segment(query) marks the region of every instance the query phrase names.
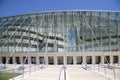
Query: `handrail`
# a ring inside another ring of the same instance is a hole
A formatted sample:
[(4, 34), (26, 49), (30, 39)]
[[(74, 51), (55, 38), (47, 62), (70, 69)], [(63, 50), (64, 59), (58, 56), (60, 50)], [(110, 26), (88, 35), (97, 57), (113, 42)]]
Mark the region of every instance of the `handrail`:
[[(102, 73), (100, 72), (104, 73), (101, 75), (105, 75), (105, 76), (111, 78), (109, 79), (113, 78), (114, 80), (118, 80), (120, 77), (116, 75), (120, 75), (117, 71), (119, 71), (115, 69), (119, 69), (120, 71), (120, 67), (118, 66), (119, 67), (109, 64), (105, 65), (107, 64), (98, 64), (97, 68), (98, 66), (98, 73)], [(100, 71), (101, 68), (102, 69), (104, 70), (102, 71)], [(104, 68), (105, 69), (103, 69), (103, 68)], [(111, 73), (111, 71), (112, 71), (112, 72)], [(111, 77), (109, 77), (109, 76), (110, 76)]]
[[(66, 80), (66, 68), (67, 68), (64, 64), (60, 71), (59, 78), (58, 80)], [(63, 76), (62, 74), (63, 72)]]

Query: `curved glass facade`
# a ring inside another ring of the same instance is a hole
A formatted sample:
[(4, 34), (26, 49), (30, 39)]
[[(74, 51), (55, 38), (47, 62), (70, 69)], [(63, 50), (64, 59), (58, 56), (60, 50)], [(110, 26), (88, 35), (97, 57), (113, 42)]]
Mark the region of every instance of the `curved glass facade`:
[(49, 12), (37, 13), (20, 15), (7, 17), (0, 18), (0, 52), (26, 52), (74, 52), (85, 52), (104, 51), (120, 51), (120, 12), (97, 11), (96, 11), (62, 11), (58, 12)]

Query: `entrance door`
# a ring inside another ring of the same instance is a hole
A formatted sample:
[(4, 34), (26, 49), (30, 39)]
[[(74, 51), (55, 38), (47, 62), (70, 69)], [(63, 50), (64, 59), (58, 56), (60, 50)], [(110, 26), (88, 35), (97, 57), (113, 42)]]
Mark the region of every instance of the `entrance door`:
[(16, 63), (19, 64), (20, 64), (20, 57), (16, 57)]
[(86, 63), (88, 64), (92, 64), (92, 56), (86, 56)]
[(59, 56), (58, 55), (57, 60), (58, 65), (63, 65), (64, 61), (63, 60), (63, 56)]
[(28, 58), (27, 57), (23, 57), (23, 62), (24, 64), (28, 64)]
[(48, 64), (50, 65), (54, 65), (54, 57), (52, 56), (50, 57), (48, 57)]
[(2, 63), (5, 64), (6, 62), (6, 57), (2, 57)]
[(73, 56), (67, 56), (67, 64), (73, 64)]
[(13, 64), (13, 58), (11, 56), (9, 59), (9, 64)]
[(101, 56), (96, 56), (95, 58), (95, 62), (96, 64), (100, 64), (101, 60)]
[(39, 57), (39, 60), (40, 64), (45, 64), (45, 60), (44, 57)]
[(105, 56), (104, 59), (104, 63), (106, 64), (110, 63), (110, 56)]
[(119, 57), (117, 56), (113, 56), (113, 63), (118, 63), (119, 61)]
[(76, 59), (77, 64), (82, 64), (83, 60), (82, 56), (77, 56)]
[(36, 57), (31, 57), (31, 64), (36, 64)]

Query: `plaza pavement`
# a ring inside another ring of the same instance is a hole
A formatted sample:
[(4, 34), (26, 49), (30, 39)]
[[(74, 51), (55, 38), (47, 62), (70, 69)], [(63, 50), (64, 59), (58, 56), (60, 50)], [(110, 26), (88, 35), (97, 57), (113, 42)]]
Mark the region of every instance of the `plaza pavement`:
[[(66, 80), (114, 80), (114, 79), (113, 77), (113, 73), (111, 69), (107, 70), (106, 69), (107, 73), (105, 75), (104, 73), (104, 69), (105, 68), (101, 67), (99, 69), (99, 74), (97, 70), (98, 70), (97, 64), (96, 66), (91, 66), (91, 68), (87, 70), (84, 69), (82, 65), (67, 65), (66, 68), (67, 66), (66, 71)], [(51, 65), (39, 68), (41, 67), (37, 65), (38, 66), (33, 66), (29, 68), (29, 67), (25, 69), (25, 73), (26, 72), (24, 75), (22, 75), (15, 78), (10, 80), (65, 80), (64, 77), (64, 70), (62, 65)], [(120, 80), (120, 78), (119, 77), (115, 79), (115, 80)], [(120, 72), (119, 70), (117, 74), (119, 76)], [(30, 71), (31, 68), (31, 73)], [(109, 76), (108, 74), (109, 72)], [(110, 76), (112, 77), (109, 77)]]

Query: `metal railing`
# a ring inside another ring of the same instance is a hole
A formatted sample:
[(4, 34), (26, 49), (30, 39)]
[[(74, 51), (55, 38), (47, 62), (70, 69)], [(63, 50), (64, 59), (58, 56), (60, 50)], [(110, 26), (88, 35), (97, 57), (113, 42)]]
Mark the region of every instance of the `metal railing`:
[(64, 64), (60, 71), (59, 78), (58, 80), (66, 80), (66, 68), (67, 68)]
[(94, 65), (92, 66), (92, 70), (99, 74), (100, 74), (110, 79), (111, 80), (120, 80), (120, 68), (119, 64), (97, 64), (99, 65)]
[(14, 77), (9, 80), (14, 80), (21, 79), (22, 80), (26, 77), (23, 75), (28, 75), (32, 73), (33, 72), (37, 71), (37, 66), (40, 66), (35, 64), (28, 65), (30, 64), (25, 64), (24, 67), (21, 67), (21, 66), (17, 64), (17, 65), (14, 64), (15, 67), (12, 66), (14, 65), (9, 64), (8, 65), (12, 67), (10, 68), (8, 68), (0, 70), (0, 72), (5, 72), (14, 73), (12, 74), (16, 73), (20, 73), (22, 75), (15, 77)]

